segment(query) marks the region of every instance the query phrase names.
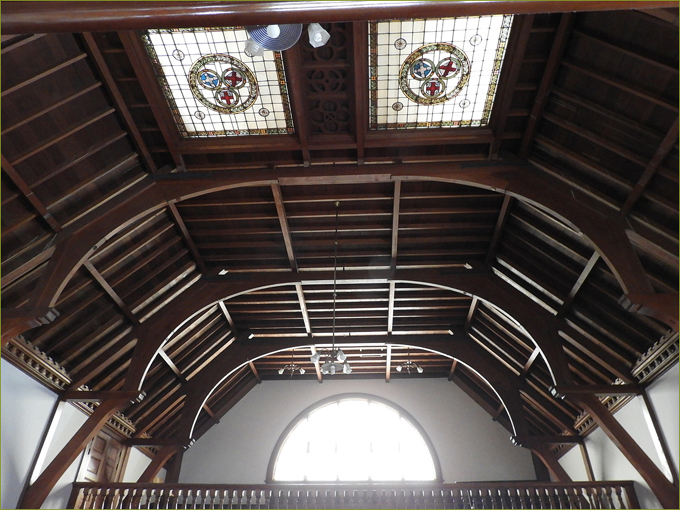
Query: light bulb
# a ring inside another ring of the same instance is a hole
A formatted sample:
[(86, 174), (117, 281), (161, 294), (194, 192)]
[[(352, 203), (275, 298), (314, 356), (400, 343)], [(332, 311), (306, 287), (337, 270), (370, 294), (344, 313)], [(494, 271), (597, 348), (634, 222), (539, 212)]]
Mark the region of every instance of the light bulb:
[(305, 369), (304, 368), (300, 368), (299, 371), (302, 376), (305, 373)]
[(419, 373), (423, 373), (424, 369), (422, 367), (418, 366), (417, 368), (417, 372)]
[(309, 42), (312, 47), (317, 48), (323, 46), (330, 38), (330, 34), (317, 23), (309, 23), (308, 28)]
[(399, 372), (403, 371), (402, 370), (402, 366), (400, 365), (396, 367), (396, 370)]
[(244, 51), (247, 56), (251, 57), (262, 56), (264, 52), (264, 48), (260, 44), (253, 40), (254, 39), (249, 38), (246, 42)]
[(343, 361), (344, 363), (347, 357), (341, 349), (338, 349), (336, 356), (337, 360), (342, 363)]
[(330, 366), (330, 373), (331, 375), (335, 375), (336, 371), (336, 367), (335, 363), (332, 363)]
[(351, 374), (352, 370), (350, 366), (346, 361), (343, 365), (343, 373), (346, 374)]
[(320, 358), (320, 354), (317, 352), (315, 352), (310, 358), (311, 362), (315, 364), (319, 362)]
[(280, 29), (279, 25), (275, 24), (271, 25), (268, 25), (266, 29), (268, 37), (275, 38), (279, 37), (280, 33)]
[(278, 370), (278, 372), (281, 376), (284, 372), (284, 368), (282, 368)]

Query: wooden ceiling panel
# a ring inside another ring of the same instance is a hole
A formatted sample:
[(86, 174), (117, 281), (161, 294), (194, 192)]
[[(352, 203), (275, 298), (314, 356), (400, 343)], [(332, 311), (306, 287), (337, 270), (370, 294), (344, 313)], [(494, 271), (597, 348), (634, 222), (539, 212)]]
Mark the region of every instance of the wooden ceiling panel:
[[(327, 276), (334, 266), (335, 201), (339, 201), (338, 274), (361, 268), (365, 279), (337, 284), (335, 333), (353, 368), (350, 378), (448, 377), (505, 427), (510, 427), (507, 411), (492, 388), (475, 371), (440, 354), (399, 344), (404, 339), (479, 350), (508, 385), (517, 384), (531, 435), (571, 433), (581, 408), (551, 396), (552, 370), (531, 338), (506, 312), (475, 297), (438, 288), (392, 280), (389, 271), (437, 271), (479, 276), (479, 287), (529, 297), (516, 309), (554, 328), (550, 341), (561, 339), (571, 377), (580, 385), (635, 382), (631, 367), (668, 331), (668, 325), (622, 307), (623, 286), (577, 226), (567, 226), (520, 176), (526, 158), (545, 175), (564, 217), (572, 204), (581, 205), (627, 234), (643, 268), (632, 257), (626, 270), (658, 293), (678, 293), (677, 27), (643, 13), (622, 11), (516, 16), (513, 36), (489, 127), (368, 132), (368, 72), (367, 23), (325, 23), (332, 42), (315, 50), (305, 41), (283, 54), (296, 131), (294, 135), (179, 140), (173, 126), (164, 124), (168, 106), (148, 80), (151, 66), (130, 32), (30, 36), (20, 45), (3, 47), (3, 163), (2, 186), (3, 308), (27, 307), (53, 265), (62, 264), (61, 245), (81, 252), (56, 302), (59, 318), (24, 333), (25, 340), (61, 365), (76, 388), (120, 390), (144, 344), (154, 345), (155, 326), (173, 333), (160, 345), (142, 385), (147, 398), (122, 410), (135, 423), (135, 434), (169, 438), (179, 429), (183, 409), (195, 404), (184, 397), (232, 362), (259, 350), (280, 351), (239, 367), (215, 388), (199, 415), (194, 437), (199, 437), (261, 380), (292, 379), (277, 373), (291, 358), (290, 345), (296, 345), (295, 361), (307, 370), (300, 380), (324, 380), (309, 359), (313, 347), (332, 343), (333, 287)], [(214, 300), (191, 317), (169, 317), (192, 291), (224, 283), (213, 293)], [(136, 204), (134, 183), (148, 185), (151, 212)], [(241, 284), (245, 279), (282, 284), (251, 292)], [(423, 375), (395, 369), (409, 359), (424, 367)], [(118, 214), (127, 226), (112, 234), (107, 214)], [(479, 174), (481, 188), (444, 181), (474, 182)], [(613, 248), (603, 235), (604, 253)], [(323, 281), (307, 281), (323, 271)]]

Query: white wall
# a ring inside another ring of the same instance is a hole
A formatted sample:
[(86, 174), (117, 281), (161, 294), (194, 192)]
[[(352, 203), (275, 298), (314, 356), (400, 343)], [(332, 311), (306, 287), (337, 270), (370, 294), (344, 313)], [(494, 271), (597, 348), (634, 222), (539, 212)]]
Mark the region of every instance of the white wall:
[(0, 508), (8, 509), (16, 507), (33, 460), (35, 456), (57, 397), (56, 395), (3, 359), (1, 363), (2, 397), (1, 402), (1, 425), (2, 429), (1, 450), (1, 479)]
[[(584, 440), (588, 451), (596, 480), (632, 480), (636, 482), (635, 488), (642, 508), (660, 508), (660, 504), (640, 475), (601, 429), (597, 429)], [(673, 463), (672, 469), (678, 474), (678, 436), (679, 432), (678, 421), (679, 412), (678, 401), (680, 395), (678, 390), (679, 373), (677, 364), (647, 388), (647, 393), (661, 424), (663, 434), (671, 451)], [(661, 464), (649, 429), (642, 413), (643, 400), (638, 396), (614, 415), (655, 463), (661, 468)], [(587, 480), (579, 448), (573, 448), (559, 460), (574, 481)]]
[[(126, 482), (135, 483), (143, 473), (151, 462), (151, 459), (134, 447), (130, 449), (130, 454), (122, 482)], [(166, 469), (163, 467), (156, 477), (161, 480), (165, 480), (166, 473)]]
[(433, 444), (439, 458), (445, 482), (486, 480), (535, 480), (535, 474), (529, 450), (511, 445), (509, 432), (496, 422), (454, 384), (444, 379), (392, 380), (389, 384), (379, 380), (342, 380), (339, 375), (320, 384), (315, 381), (266, 381), (256, 387), (184, 454), (180, 478), (181, 483), (264, 483), (267, 467), (275, 444), (287, 425), (305, 408), (326, 397), (342, 393), (357, 392), (377, 395), (393, 402), (408, 411), (427, 433)]

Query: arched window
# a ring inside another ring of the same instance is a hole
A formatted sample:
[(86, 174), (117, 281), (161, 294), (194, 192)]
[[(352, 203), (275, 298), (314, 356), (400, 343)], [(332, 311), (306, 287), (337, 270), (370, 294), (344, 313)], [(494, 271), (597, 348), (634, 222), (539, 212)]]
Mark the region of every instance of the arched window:
[(267, 475), (267, 482), (338, 482), (441, 481), (441, 471), (436, 454), (429, 439), (420, 425), (402, 408), (384, 399), (366, 394), (343, 394), (320, 401), (298, 415), (279, 438), (271, 458)]

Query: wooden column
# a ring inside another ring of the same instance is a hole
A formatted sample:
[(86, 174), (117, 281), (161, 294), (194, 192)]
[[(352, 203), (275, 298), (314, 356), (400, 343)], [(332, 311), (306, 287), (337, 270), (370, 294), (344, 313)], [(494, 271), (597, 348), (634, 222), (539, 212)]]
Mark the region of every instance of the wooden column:
[(641, 475), (664, 508), (678, 508), (679, 502), (679, 495), (678, 490), (666, 477), (662, 472), (630, 435), (595, 395), (572, 395), (571, 398), (585, 408), (600, 427)]
[(157, 475), (169, 459), (178, 452), (182, 450), (182, 446), (177, 444), (173, 445), (167, 445), (162, 447), (149, 465), (139, 478), (137, 482), (138, 484), (147, 483), (151, 483), (156, 475)]
[(27, 489), (17, 507), (23, 509), (39, 509), (57, 482), (90, 441), (101, 429), (111, 416), (129, 402), (129, 399), (119, 398), (103, 401), (37, 479)]

